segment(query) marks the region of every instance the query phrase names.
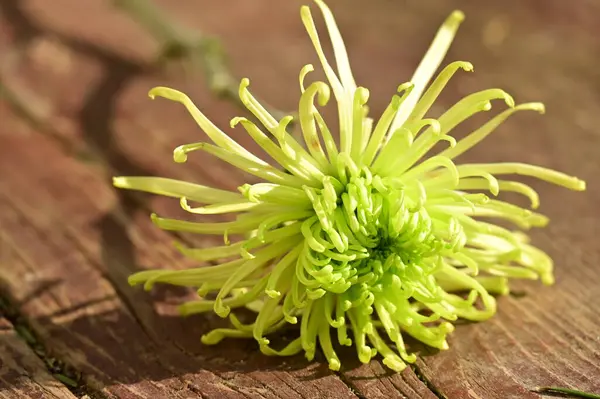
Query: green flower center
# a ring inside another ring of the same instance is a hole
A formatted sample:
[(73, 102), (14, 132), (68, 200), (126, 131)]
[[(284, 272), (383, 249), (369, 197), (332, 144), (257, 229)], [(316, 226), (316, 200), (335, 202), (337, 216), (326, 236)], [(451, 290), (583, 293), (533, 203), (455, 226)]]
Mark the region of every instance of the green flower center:
[(340, 153), (337, 173), (324, 179), (322, 189), (303, 187), (311, 202), (315, 215), (303, 221), (302, 232), (306, 241), (298, 266), (301, 283), (309, 289), (308, 299), (318, 299), (327, 293), (344, 294), (345, 310), (359, 306), (368, 314), (372, 314), (374, 298), (388, 287), (392, 287), (405, 298), (415, 297), (424, 301), (439, 301), (435, 280), (429, 277), (442, 266), (440, 254), (461, 244), (460, 233), (446, 233), (447, 241), (436, 235), (434, 222), (423, 206), (426, 194), (421, 190), (405, 186), (401, 181), (374, 176), (366, 166), (359, 168), (350, 158)]

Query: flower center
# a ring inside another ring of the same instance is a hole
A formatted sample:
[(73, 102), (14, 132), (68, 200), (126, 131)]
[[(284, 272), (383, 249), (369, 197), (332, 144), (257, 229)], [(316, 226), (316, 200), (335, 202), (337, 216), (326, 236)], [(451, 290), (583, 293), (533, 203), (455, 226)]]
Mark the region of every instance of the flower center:
[(436, 236), (432, 219), (423, 207), (424, 200), (422, 190), (404, 185), (401, 181), (374, 176), (366, 166), (360, 169), (351, 161), (339, 154), (344, 161), (337, 175), (325, 177), (322, 189), (304, 188), (312, 203), (315, 215), (304, 222), (302, 230), (306, 244), (298, 266), (301, 283), (307, 286), (311, 300), (330, 292), (340, 294), (345, 293), (352, 306), (366, 305), (366, 311), (371, 314), (374, 295), (392, 285), (407, 298), (419, 291), (435, 292), (433, 279), (429, 290), (422, 286), (430, 281), (427, 277), (435, 271), (441, 262), (440, 252), (449, 247), (447, 242)]

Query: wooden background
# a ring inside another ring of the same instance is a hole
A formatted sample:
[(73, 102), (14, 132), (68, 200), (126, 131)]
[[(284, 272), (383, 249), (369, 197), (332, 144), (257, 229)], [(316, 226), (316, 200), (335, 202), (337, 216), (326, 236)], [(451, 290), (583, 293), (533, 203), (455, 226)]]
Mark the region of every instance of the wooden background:
[[(171, 248), (172, 236), (153, 227), (149, 220), (150, 209), (176, 216), (178, 202), (114, 191), (109, 178), (117, 174), (177, 177), (234, 189), (245, 177), (227, 166), (196, 154), (184, 166), (172, 163), (171, 152), (175, 146), (205, 138), (178, 104), (147, 99), (148, 88), (162, 84), (187, 91), (209, 116), (224, 129), (239, 110), (211, 94), (200, 71), (189, 73), (176, 61), (159, 69), (152, 61), (158, 50), (157, 43), (139, 26), (104, 0), (0, 0), (0, 77), (27, 109), (11, 107), (7, 91), (0, 107), (0, 398), (66, 398), (83, 397), (140, 398), (317, 398), (538, 398), (530, 389), (542, 385), (559, 385), (600, 392), (600, 253), (598, 219), (600, 156), (600, 4), (593, 0), (480, 1), (406, 0), (330, 0), (347, 44), (358, 83), (371, 89), (371, 110), (380, 114), (398, 84), (408, 79), (442, 20), (457, 6), (468, 15), (446, 61), (467, 60), (475, 64), (475, 74), (458, 74), (439, 103), (442, 107), (475, 90), (498, 86), (510, 92), (518, 102), (543, 101), (549, 110), (543, 118), (533, 113), (517, 115), (464, 159), (484, 161), (517, 160), (556, 168), (587, 180), (588, 192), (575, 193), (549, 185), (534, 184), (542, 196), (541, 210), (552, 218), (548, 228), (532, 232), (534, 242), (555, 258), (557, 284), (551, 288), (534, 283), (518, 283), (514, 294), (499, 299), (499, 314), (487, 323), (460, 325), (450, 339), (451, 350), (438, 354), (421, 347), (418, 363), (401, 374), (389, 373), (378, 360), (360, 366), (352, 349), (342, 351), (343, 369), (339, 374), (329, 371), (322, 358), (310, 364), (302, 358), (265, 358), (252, 341), (227, 341), (213, 348), (199, 344), (200, 334), (220, 322), (212, 315), (181, 319), (172, 310), (189, 293), (160, 287), (151, 294), (127, 286), (126, 276), (144, 268), (192, 266)], [(161, 0), (156, 2), (181, 23), (221, 37), (236, 77), (249, 76), (254, 92), (282, 110), (294, 109), (298, 98), (297, 75), (302, 64), (317, 61), (299, 18), (299, 1), (247, 0)], [(233, 136), (248, 141), (237, 129)]]

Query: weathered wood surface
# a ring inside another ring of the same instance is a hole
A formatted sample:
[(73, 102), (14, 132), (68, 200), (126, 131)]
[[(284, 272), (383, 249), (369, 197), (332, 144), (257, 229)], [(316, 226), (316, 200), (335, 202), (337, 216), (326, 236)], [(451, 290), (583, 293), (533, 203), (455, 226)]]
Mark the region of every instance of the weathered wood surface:
[(66, 387), (49, 373), (44, 363), (32, 351), (23, 338), (23, 331), (17, 332), (9, 321), (0, 317), (0, 398), (30, 398), (73, 399), (77, 398)]
[[(181, 107), (162, 101), (150, 102), (145, 93), (154, 85), (166, 85), (185, 90), (222, 127), (239, 111), (211, 96), (200, 73), (182, 78), (182, 69), (175, 63), (161, 70), (149, 63), (158, 46), (137, 26), (101, 0), (0, 0), (0, 74), (26, 101), (40, 124), (34, 125), (0, 101), (0, 292), (28, 323), (47, 353), (82, 374), (79, 383), (90, 396), (125, 398), (282, 398), (286, 397), (537, 398), (529, 389), (541, 385), (560, 385), (600, 391), (600, 254), (597, 204), (600, 196), (595, 177), (600, 168), (600, 136), (596, 129), (600, 120), (600, 73), (596, 63), (600, 56), (600, 7), (592, 1), (469, 2), (449, 1), (330, 1), (347, 42), (357, 80), (371, 89), (372, 111), (380, 114), (395, 86), (408, 79), (439, 24), (452, 8), (460, 6), (468, 16), (447, 60), (465, 59), (474, 62), (476, 75), (461, 75), (443, 96), (445, 105), (474, 90), (495, 86), (509, 90), (518, 102), (543, 101), (548, 106), (547, 116), (519, 115), (466, 160), (518, 160), (559, 168), (589, 181), (587, 193), (572, 193), (549, 185), (534, 184), (542, 196), (542, 210), (554, 220), (546, 230), (531, 233), (536, 244), (548, 251), (556, 261), (557, 286), (545, 289), (533, 283), (519, 284), (517, 294), (499, 299), (499, 315), (487, 323), (460, 325), (452, 337), (450, 351), (434, 354), (423, 348), (417, 366), (400, 374), (388, 373), (378, 360), (359, 366), (352, 351), (343, 352), (343, 372), (331, 373), (323, 362), (308, 363), (301, 358), (264, 358), (251, 341), (228, 341), (214, 348), (199, 344), (200, 334), (221, 321), (210, 315), (181, 320), (172, 310), (187, 292), (161, 288), (150, 294), (128, 287), (126, 276), (142, 268), (190, 266), (170, 246), (173, 237), (154, 228), (148, 220), (150, 209), (177, 216), (177, 202), (113, 191), (109, 181), (113, 174), (163, 175), (234, 188), (245, 178), (223, 164), (198, 155), (182, 166), (170, 162), (174, 146), (203, 138)], [(161, 0), (160, 4), (185, 23), (221, 36), (237, 75), (250, 77), (255, 92), (281, 109), (294, 109), (298, 97), (297, 74), (303, 64), (316, 61), (299, 19), (299, 2), (244, 1), (210, 2)], [(21, 356), (40, 370), (25, 346), (11, 341), (20, 354), (2, 353), (0, 358)], [(56, 381), (45, 376), (28, 383), (56, 387)], [(51, 392), (69, 397), (63, 386)], [(232, 133), (245, 143), (242, 133)]]

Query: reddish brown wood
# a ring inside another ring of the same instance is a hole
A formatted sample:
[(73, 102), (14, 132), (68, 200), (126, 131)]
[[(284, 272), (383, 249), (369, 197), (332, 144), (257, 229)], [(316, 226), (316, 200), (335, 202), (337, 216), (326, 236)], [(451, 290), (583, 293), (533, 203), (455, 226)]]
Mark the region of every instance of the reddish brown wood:
[[(2, 272), (5, 282), (16, 301), (27, 303), (20, 309), (32, 322), (47, 346), (55, 355), (82, 372), (91, 386), (115, 397), (196, 397), (199, 389), (205, 397), (237, 396), (242, 393), (270, 397), (293, 397), (298, 379), (307, 379), (301, 388), (308, 395), (319, 386), (352, 398), (352, 391), (322, 365), (309, 365), (297, 357), (287, 364), (278, 359), (264, 358), (253, 346), (241, 341), (210, 348), (199, 347), (200, 334), (216, 322), (214, 317), (182, 319), (174, 315), (172, 303), (182, 299), (177, 291), (157, 293), (158, 297), (167, 296), (156, 313), (152, 307), (151, 296), (126, 286), (126, 276), (137, 268), (162, 264), (177, 265), (177, 261), (169, 247), (170, 239), (150, 226), (146, 217), (139, 217), (127, 227), (121, 225), (119, 213), (110, 211), (115, 202), (113, 192), (94, 171), (61, 154), (53, 143), (42, 137), (24, 139), (6, 138), (2, 151), (2, 170), (19, 159), (29, 165), (28, 180), (23, 180), (19, 169), (13, 169), (4, 173), (0, 198), (4, 211), (0, 216), (5, 235), (5, 256), (13, 267)], [(158, 247), (150, 243), (163, 242), (163, 246)], [(75, 186), (80, 194), (72, 195)]]
[(19, 335), (8, 320), (0, 317), (0, 398), (15, 398), (34, 399), (41, 398), (64, 399), (73, 399), (77, 398), (64, 385), (48, 373), (44, 364)]
[[(600, 167), (598, 134), (599, 78), (593, 55), (600, 53), (597, 37), (600, 16), (597, 4), (585, 0), (572, 7), (556, 0), (542, 3), (511, 1), (499, 4), (429, 1), (386, 2), (330, 1), (347, 42), (358, 82), (370, 88), (374, 115), (380, 113), (396, 85), (408, 79), (438, 25), (454, 5), (464, 7), (468, 17), (447, 60), (466, 59), (475, 63), (476, 75), (461, 76), (441, 98), (444, 105), (471, 91), (496, 86), (509, 90), (519, 102), (542, 100), (548, 105), (548, 116), (518, 116), (468, 158), (472, 160), (519, 160), (559, 168), (589, 181), (588, 192), (581, 194), (539, 184), (543, 211), (554, 219), (548, 230), (533, 233), (534, 241), (556, 258), (557, 286), (545, 289), (529, 283), (516, 285), (526, 296), (501, 297), (499, 315), (487, 323), (460, 326), (453, 335), (449, 352), (432, 354), (423, 347), (416, 367), (429, 388), (409, 369), (399, 375), (387, 372), (378, 360), (359, 367), (351, 351), (343, 351), (344, 369), (339, 378), (320, 361), (310, 364), (299, 357), (276, 359), (262, 357), (251, 341), (229, 341), (216, 347), (201, 346), (198, 336), (221, 321), (210, 315), (188, 319), (176, 317), (173, 308), (188, 292), (162, 288), (150, 294), (128, 287), (126, 276), (142, 268), (191, 266), (169, 246), (173, 237), (152, 227), (147, 217), (151, 209), (171, 215), (179, 213), (176, 202), (115, 192), (109, 185), (111, 174), (156, 174), (234, 188), (244, 179), (237, 171), (198, 155), (182, 166), (171, 163), (171, 149), (180, 144), (204, 139), (179, 105), (146, 99), (146, 91), (154, 85), (168, 85), (185, 90), (223, 128), (239, 111), (228, 104), (214, 100), (198, 74), (184, 79), (175, 64), (162, 73), (147, 63), (157, 47), (137, 26), (98, 0), (82, 3), (65, 0), (2, 1), (0, 5), (5, 20), (0, 33), (0, 60), (18, 43), (28, 43), (29, 60), (15, 69), (0, 68), (3, 77), (13, 86), (36, 94), (28, 99), (44, 124), (34, 129), (0, 103), (0, 274), (7, 292), (50, 353), (81, 372), (89, 388), (111, 397), (130, 398), (257, 397), (435, 397), (434, 393), (451, 398), (539, 398), (528, 390), (538, 385), (568, 385), (591, 390), (600, 390), (600, 344), (597, 294), (600, 284), (596, 204), (600, 194), (593, 182)], [(223, 5), (219, 2), (159, 2), (184, 22), (220, 36), (232, 57), (234, 70), (251, 78), (253, 91), (283, 109), (293, 109), (297, 101), (297, 72), (304, 63), (316, 61), (299, 20), (298, 2), (237, 1)], [(243, 143), (249, 143), (242, 130), (231, 133)], [(41, 51), (51, 42), (50, 57)]]

